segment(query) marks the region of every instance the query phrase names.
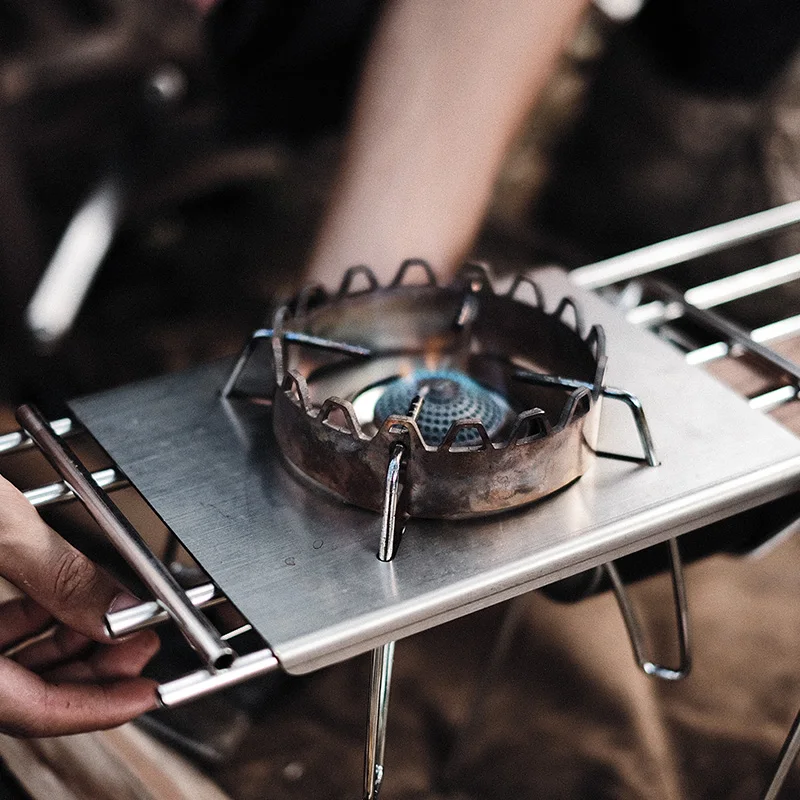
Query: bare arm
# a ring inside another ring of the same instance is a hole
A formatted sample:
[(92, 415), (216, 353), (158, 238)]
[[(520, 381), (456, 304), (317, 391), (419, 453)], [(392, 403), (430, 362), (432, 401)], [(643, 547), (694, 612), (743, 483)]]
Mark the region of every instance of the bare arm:
[(450, 270), (464, 257), (482, 220), (503, 155), (523, 118), (547, 80), (555, 61), (587, 0), (398, 0), (387, 5), (366, 63), (342, 173), (311, 260), (310, 279), (324, 281), (352, 264), (368, 263), (385, 282), (405, 257), (424, 257), (439, 269)]

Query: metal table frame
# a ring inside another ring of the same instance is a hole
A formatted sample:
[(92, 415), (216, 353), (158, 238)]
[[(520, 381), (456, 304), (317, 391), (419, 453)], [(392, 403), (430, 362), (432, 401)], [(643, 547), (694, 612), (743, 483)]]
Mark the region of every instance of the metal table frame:
[[(664, 508), (645, 508), (633, 524), (637, 531), (609, 537), (606, 531), (595, 531), (591, 545), (570, 562), (554, 560), (544, 569), (528, 568), (502, 576), (496, 569), (483, 597), (476, 597), (475, 585), (450, 596), (450, 608), (433, 602), (423, 618), (398, 607), (387, 609), (392, 623), (377, 626), (358, 623), (358, 644), (351, 641), (304, 659), (290, 650), (285, 660), (271, 647), (236, 656), (225, 635), (215, 631), (199, 608), (220, 600), (220, 589), (212, 585), (185, 592), (141, 541), (105, 491), (124, 483), (132, 465), (125, 463), (91, 476), (70, 450), (65, 438), (75, 424), (68, 420), (49, 426), (32, 408), (22, 408), (18, 417), (29, 437), (21, 433), (0, 437), (0, 453), (26, 448), (34, 441), (55, 466), (65, 482), (28, 493), (35, 504), (57, 502), (77, 495), (153, 593), (156, 600), (109, 618), (109, 629), (118, 635), (171, 617), (203, 660), (203, 668), (158, 689), (165, 706), (184, 702), (284, 666), (300, 673), (379, 645), (373, 671), (373, 709), (365, 774), (378, 777), (365, 783), (365, 797), (377, 797), (380, 786), (391, 658), (388, 649), (397, 637), (523, 592), (598, 563), (605, 565), (631, 637), (637, 661), (647, 673), (669, 679), (681, 678), (689, 669), (687, 602), (675, 536), (701, 524), (800, 488), (800, 445), (789, 435), (754, 420), (750, 432), (758, 439), (765, 433), (778, 450), (778, 459), (730, 476), (713, 491), (706, 489), (688, 503), (676, 497)], [(644, 655), (641, 632), (613, 563), (615, 557), (661, 541), (669, 541), (682, 657), (676, 669), (657, 666)], [(573, 272), (570, 279), (579, 286), (596, 288), (640, 275), (760, 235), (800, 220), (800, 204), (795, 204), (664, 243)], [(689, 364), (705, 363), (740, 347), (767, 359), (789, 376), (788, 384), (749, 402), (753, 408), (769, 408), (797, 397), (799, 375), (796, 365), (773, 358), (762, 343), (800, 329), (798, 317), (782, 321), (750, 333), (723, 323), (713, 314), (696, 316), (721, 335), (718, 343), (687, 354)], [(655, 305), (638, 305), (627, 314), (633, 322), (652, 324), (707, 308), (741, 294), (735, 277), (691, 290), (682, 297), (667, 289)], [(800, 272), (800, 261), (787, 260), (748, 278), (750, 291), (794, 279)], [(775, 798), (800, 747), (797, 719), (788, 737), (767, 798)], [(111, 404), (118, 395), (78, 402), (73, 407), (95, 433), (92, 411), (97, 402)], [(741, 414), (723, 392), (714, 396), (727, 413)], [(200, 386), (217, 379), (221, 373), (213, 368), (201, 375)], [(546, 282), (564, 284), (562, 277), (546, 275)], [(99, 443), (108, 445), (100, 423)], [(224, 399), (216, 401), (231, 416)]]

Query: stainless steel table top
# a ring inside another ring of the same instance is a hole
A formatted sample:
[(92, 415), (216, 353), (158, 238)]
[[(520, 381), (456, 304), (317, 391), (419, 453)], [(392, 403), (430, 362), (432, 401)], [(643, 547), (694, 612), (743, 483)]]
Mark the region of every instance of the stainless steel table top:
[[(565, 294), (576, 295), (589, 323), (601, 323), (607, 331), (609, 360), (608, 383), (634, 391), (643, 401), (662, 464), (656, 469), (622, 460), (600, 459), (578, 483), (526, 509), (476, 521), (451, 522), (411, 520), (394, 562), (378, 561), (379, 516), (344, 504), (310, 489), (286, 470), (271, 434), (270, 408), (239, 401), (223, 402), (218, 394), (230, 366), (227, 361), (125, 387), (71, 402), (72, 409), (209, 574), (269, 643), (284, 669), (294, 674), (311, 671), (682, 533), (800, 488), (800, 440), (697, 368), (686, 365), (682, 356), (652, 334), (632, 327), (599, 297), (575, 289), (560, 270), (545, 270), (537, 275), (551, 307)], [(624, 409), (605, 403), (600, 448), (635, 455), (641, 453), (633, 424)]]

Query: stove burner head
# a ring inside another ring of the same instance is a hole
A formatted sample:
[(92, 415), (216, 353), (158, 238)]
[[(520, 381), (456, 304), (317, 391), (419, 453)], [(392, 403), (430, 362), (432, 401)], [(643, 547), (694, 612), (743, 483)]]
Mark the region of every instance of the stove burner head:
[[(494, 438), (512, 415), (512, 409), (504, 398), (483, 386), (468, 376), (454, 370), (419, 370), (406, 377), (397, 379), (388, 384), (375, 407), (375, 422), (380, 426), (389, 416), (406, 414), (416, 396), (421, 396), (423, 400), (421, 411), (416, 421), (425, 444), (435, 446), (440, 446), (452, 425), (460, 420), (469, 419), (479, 419), (490, 437)], [(460, 445), (478, 445), (482, 441), (480, 436), (474, 428), (460, 431), (454, 441)]]
[[(319, 288), (301, 293), (295, 302), (277, 311), (270, 331), (272, 361), (273, 428), (282, 454), (298, 473), (350, 503), (379, 512), (383, 507), (390, 461), (396, 464), (400, 449), (404, 508), (414, 517), (459, 518), (491, 514), (530, 503), (574, 481), (589, 467), (596, 438), (605, 359), (603, 330), (596, 326), (586, 333), (578, 310), (571, 298), (563, 298), (549, 310), (537, 286), (520, 275), (506, 292), (496, 292), (484, 269), (471, 265), (449, 286), (439, 286), (427, 263), (406, 262), (390, 286), (381, 287), (371, 272), (362, 266), (348, 271), (338, 292), (330, 296)], [(520, 371), (573, 379), (570, 388), (535, 385), (517, 379)], [(409, 283), (410, 270), (422, 270), (423, 282)]]

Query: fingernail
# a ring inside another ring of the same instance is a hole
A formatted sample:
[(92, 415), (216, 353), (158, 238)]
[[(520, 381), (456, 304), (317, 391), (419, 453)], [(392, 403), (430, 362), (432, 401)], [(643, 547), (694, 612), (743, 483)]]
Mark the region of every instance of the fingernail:
[(108, 609), (107, 614), (111, 614), (141, 604), (142, 601), (127, 591), (121, 591), (113, 599)]

